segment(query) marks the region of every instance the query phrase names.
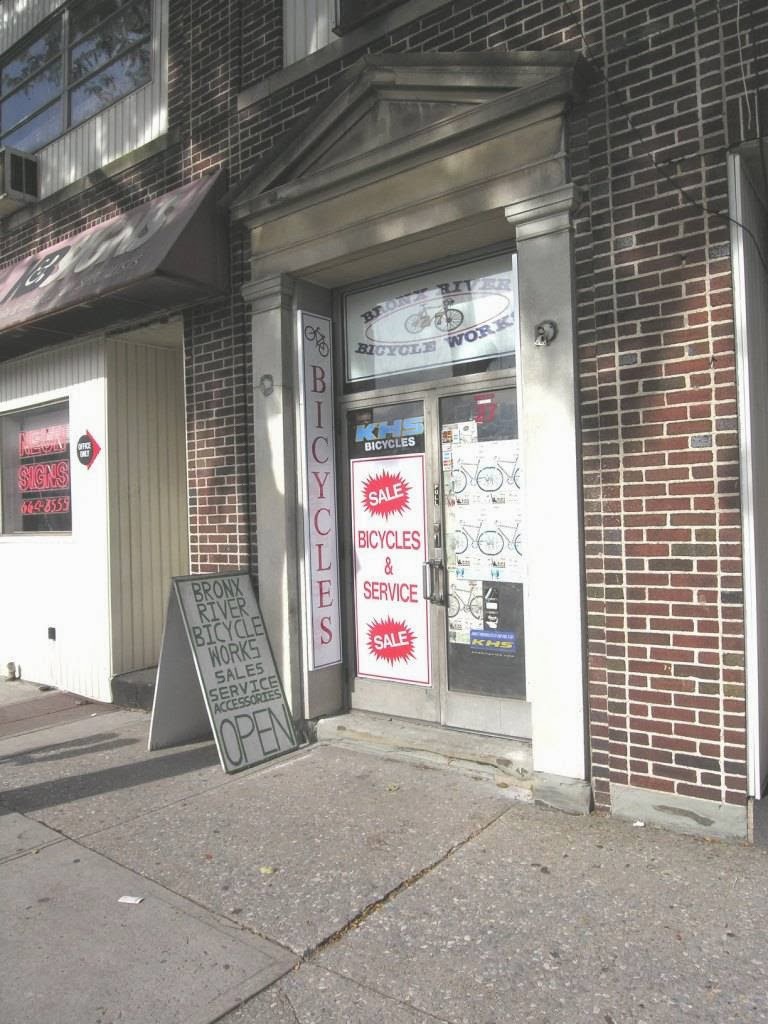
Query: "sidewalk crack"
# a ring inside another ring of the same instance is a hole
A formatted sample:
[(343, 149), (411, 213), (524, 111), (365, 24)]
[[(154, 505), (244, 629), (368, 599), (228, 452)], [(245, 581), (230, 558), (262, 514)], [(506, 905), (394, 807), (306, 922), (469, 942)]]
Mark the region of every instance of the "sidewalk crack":
[(315, 959), (323, 950), (339, 941), (349, 933), (355, 930), (371, 916), (396, 898), (400, 893), (414, 885), (441, 865), (466, 845), (474, 840), (512, 809), (511, 805), (501, 809), (487, 821), (477, 827), (469, 834), (452, 845), (438, 858), (401, 882), (379, 898), (370, 902), (354, 917), (335, 932), (301, 955), (301, 963), (308, 963)]
[(414, 1014), (420, 1014), (439, 1024), (457, 1024), (450, 1018), (446, 1018), (413, 1003), (408, 1002), (398, 998), (375, 986), (368, 984), (364, 984), (352, 976), (323, 966), (321, 969), (337, 978), (377, 995), (387, 1002), (396, 1004)]
[(281, 994), (285, 1000), (296, 1023), (297, 1024), (301, 1024), (299, 1016), (288, 994), (283, 990)]

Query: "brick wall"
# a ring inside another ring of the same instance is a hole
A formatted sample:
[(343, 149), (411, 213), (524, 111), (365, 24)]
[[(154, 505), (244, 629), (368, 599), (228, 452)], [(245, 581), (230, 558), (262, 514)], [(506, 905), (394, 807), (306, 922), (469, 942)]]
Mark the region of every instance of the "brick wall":
[[(198, 307), (185, 314), (185, 377), (187, 418), (191, 572), (212, 572), (233, 568), (250, 568), (256, 576), (256, 525), (251, 488), (251, 465), (253, 456), (251, 348), (247, 310), (241, 296), (247, 259), (247, 241), (244, 230), (230, 227), (230, 293), (224, 302)], [(236, 0), (191, 4), (187, 0), (171, 4), (172, 63), (179, 81), (170, 122), (183, 139), (182, 164), (185, 180), (224, 165), (231, 185), (236, 181), (240, 161), (237, 106), (243, 53), (250, 51), (256, 29), (265, 21), (260, 5), (242, 4)]]
[(575, 176), (583, 183), (589, 200), (577, 222), (577, 264), (589, 627), (589, 677), (593, 771), (599, 803), (608, 804), (608, 781), (734, 803), (743, 802), (746, 789), (745, 709), (736, 384), (729, 241), (728, 206), (725, 148), (747, 138), (746, 123), (723, 119), (724, 104), (755, 103), (751, 70), (739, 73), (736, 4), (631, 4), (588, 4), (584, 20), (585, 45), (604, 77), (573, 124)]

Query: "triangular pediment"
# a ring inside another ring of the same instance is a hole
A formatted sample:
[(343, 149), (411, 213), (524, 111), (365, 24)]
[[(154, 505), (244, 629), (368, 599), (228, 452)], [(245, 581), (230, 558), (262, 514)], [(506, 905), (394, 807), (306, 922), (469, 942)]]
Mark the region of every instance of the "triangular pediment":
[(416, 134), (426, 128), (446, 120), (470, 108), (472, 103), (453, 100), (428, 100), (413, 96), (391, 97), (374, 93), (370, 105), (350, 112), (343, 127), (339, 123), (333, 137), (326, 138), (324, 146), (319, 146), (307, 152), (302, 166), (297, 169), (299, 177), (319, 166), (332, 166), (356, 159), (379, 148)]
[(460, 147), (464, 136), (501, 117), (554, 98), (563, 99), (573, 94), (585, 77), (578, 55), (569, 51), (515, 52), (494, 51), (481, 54), (453, 53), (387, 55), (361, 58), (341, 79), (333, 91), (323, 96), (314, 108), (271, 154), (266, 156), (230, 199), (235, 218), (246, 218), (269, 197), (270, 204), (322, 186), (324, 182), (370, 173), (436, 144)]

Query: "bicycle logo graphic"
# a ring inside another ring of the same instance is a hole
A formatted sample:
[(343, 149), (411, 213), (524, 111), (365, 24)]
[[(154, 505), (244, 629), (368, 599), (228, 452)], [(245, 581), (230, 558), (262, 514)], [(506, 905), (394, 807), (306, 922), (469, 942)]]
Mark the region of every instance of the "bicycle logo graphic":
[(519, 523), (513, 526), (497, 524), (493, 527), (486, 528), (481, 524), (465, 524), (457, 528), (454, 532), (454, 549), (456, 556), (461, 556), (471, 547), (475, 547), (484, 555), (490, 557), (500, 555), (506, 545), (520, 557), (522, 554), (522, 535)]
[(454, 618), (463, 610), (469, 611), (473, 618), (481, 621), (483, 613), (483, 600), (482, 593), (473, 593), (471, 589), (463, 590), (459, 588), (452, 588), (451, 592), (448, 599), (447, 610), (449, 618)]
[(451, 299), (442, 299), (442, 308), (433, 314), (428, 311), (426, 304), (422, 305), (419, 311), (408, 316), (405, 321), (405, 329), (412, 334), (421, 333), (432, 325), (440, 332), (445, 333), (458, 329), (464, 321), (464, 315), (461, 310), (451, 304)]
[(320, 355), (324, 357), (328, 355), (329, 351), (329, 344), (324, 333), (316, 326), (307, 324), (304, 328), (303, 332), (305, 340), (311, 343), (315, 343), (317, 349)]
[(504, 483), (512, 483), (515, 487), (520, 488), (520, 472), (519, 457), (511, 460), (506, 460), (494, 458), (492, 462), (481, 464), (480, 460), (473, 463), (459, 463), (451, 472), (451, 487), (453, 495), (461, 494), (467, 486), (476, 484), (481, 491), (488, 492), (498, 491)]

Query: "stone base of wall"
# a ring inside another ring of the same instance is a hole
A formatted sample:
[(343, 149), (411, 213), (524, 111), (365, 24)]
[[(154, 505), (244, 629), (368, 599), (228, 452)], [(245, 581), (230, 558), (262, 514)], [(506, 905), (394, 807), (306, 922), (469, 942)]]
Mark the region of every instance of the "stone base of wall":
[(747, 804), (724, 804), (699, 798), (663, 793), (620, 785), (611, 784), (611, 807), (613, 816), (699, 836), (732, 840), (746, 840), (748, 835), (748, 813)]

